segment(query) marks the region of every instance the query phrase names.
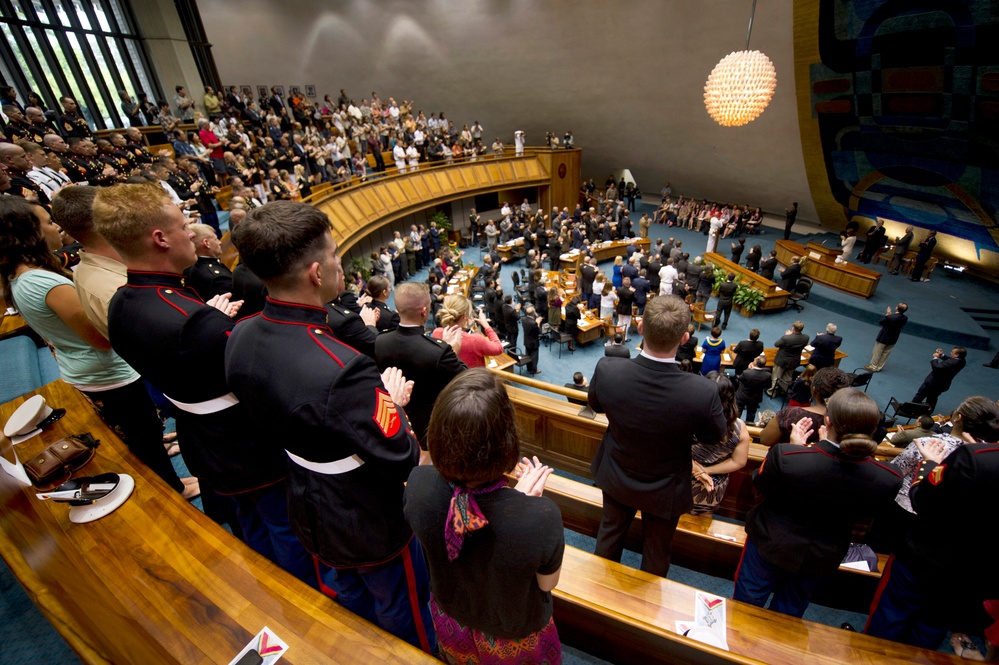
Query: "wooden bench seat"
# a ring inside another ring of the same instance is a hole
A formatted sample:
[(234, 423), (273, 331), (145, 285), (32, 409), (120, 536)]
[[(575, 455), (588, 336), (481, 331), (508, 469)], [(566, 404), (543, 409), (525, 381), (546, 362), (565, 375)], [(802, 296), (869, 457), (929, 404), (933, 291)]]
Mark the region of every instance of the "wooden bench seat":
[[(714, 518), (710, 515), (698, 515), (684, 514), (680, 520), (673, 544), (673, 562), (686, 568), (718, 577), (734, 579), (746, 538), (745, 528), (741, 525)], [(600, 521), (602, 508), (602, 493), (599, 488), (552, 474), (548, 480), (544, 494), (560, 507), (565, 528), (592, 537), (596, 536)], [(816, 592), (815, 602), (829, 606), (866, 613), (887, 560), (887, 555), (879, 555), (879, 572), (865, 571), (842, 567), (833, 578)], [(639, 512), (629, 531), (626, 546), (631, 550), (640, 552), (642, 539), (641, 515)]]
[(726, 614), (728, 651), (700, 643), (675, 633), (675, 620), (693, 620), (696, 589), (607, 560), (571, 547), (566, 547), (559, 584), (554, 591), (554, 619), (563, 641), (605, 659), (621, 664), (674, 663), (708, 664), (723, 663), (789, 665), (847, 663), (960, 663), (955, 657), (799, 619), (729, 600)]
[[(41, 611), (85, 663), (139, 663), (143, 665), (227, 663), (266, 625), (291, 647), (280, 663), (363, 663), (371, 665), (440, 662), (346, 610), (253, 551), (184, 500), (128, 452), (126, 446), (99, 420), (89, 402), (76, 390), (59, 380), (38, 390), (52, 406), (68, 409), (65, 417), (16, 449), (22, 460), (69, 434), (89, 432), (102, 441), (95, 457), (79, 475), (112, 472), (131, 474), (136, 484), (133, 494), (117, 511), (93, 523), (80, 525), (69, 522), (67, 504), (36, 500), (34, 490), (20, 485), (0, 471), (0, 555)], [(1, 424), (30, 395), (0, 405)], [(10, 441), (2, 438), (0, 453), (12, 462)]]

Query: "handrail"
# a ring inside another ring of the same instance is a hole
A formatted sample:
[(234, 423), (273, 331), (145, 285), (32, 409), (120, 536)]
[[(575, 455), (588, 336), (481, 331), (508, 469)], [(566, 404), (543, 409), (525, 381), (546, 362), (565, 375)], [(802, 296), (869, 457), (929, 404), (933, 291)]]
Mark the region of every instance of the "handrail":
[(559, 386), (496, 368), (490, 368), (490, 371), (501, 380), (514, 383), (518, 383), (533, 388), (538, 389), (557, 394), (561, 396), (577, 399), (582, 399), (585, 394), (580, 391)]
[[(453, 158), (449, 161), (443, 161), (439, 163), (421, 162), (415, 170), (400, 171), (393, 165), (386, 164), (385, 171), (367, 174), (364, 178), (359, 179), (353, 176), (347, 181), (338, 183), (318, 194), (323, 195), (318, 199), (316, 193), (301, 200), (316, 205), (322, 203), (327, 199), (346, 190), (358, 188), (376, 182), (383, 182), (387, 179), (399, 178), (409, 174), (443, 170), (456, 165), (486, 161), (494, 162), (511, 161), (534, 155), (564, 151), (566, 149), (554, 150), (542, 147), (527, 147), (522, 154), (506, 154), (499, 156), (492, 154)], [(578, 148), (573, 148), (569, 150), (581, 150)]]

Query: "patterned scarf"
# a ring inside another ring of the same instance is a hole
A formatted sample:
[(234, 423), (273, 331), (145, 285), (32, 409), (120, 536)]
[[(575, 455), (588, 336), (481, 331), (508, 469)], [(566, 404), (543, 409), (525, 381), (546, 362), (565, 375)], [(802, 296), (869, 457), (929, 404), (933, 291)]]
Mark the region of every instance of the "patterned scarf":
[(486, 526), (489, 522), (482, 513), (476, 501), (474, 496), (493, 492), (507, 486), (507, 480), (501, 480), (491, 485), (472, 489), (449, 482), (453, 491), (445, 524), (445, 540), (449, 561), (453, 561), (458, 557), (464, 542), (465, 535)]

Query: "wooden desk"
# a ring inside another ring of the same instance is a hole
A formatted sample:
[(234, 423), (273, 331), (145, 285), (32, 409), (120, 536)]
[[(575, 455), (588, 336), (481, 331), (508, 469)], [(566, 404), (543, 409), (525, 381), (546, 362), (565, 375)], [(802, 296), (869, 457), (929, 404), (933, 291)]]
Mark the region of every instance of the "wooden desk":
[[(618, 256), (626, 256), (628, 246), (635, 244), (647, 254), (651, 246), (651, 241), (647, 238), (630, 238), (619, 240), (600, 242), (591, 244), (590, 248), (598, 263), (604, 261), (613, 259)], [(562, 270), (577, 271), (584, 254), (581, 250), (573, 250), (560, 256)]]
[(523, 255), (524, 237), (519, 237), (504, 243), (497, 244), (497, 252), (500, 256), (502, 262), (508, 262)]
[(776, 248), (778, 261), (785, 266), (790, 264), (792, 258), (796, 256), (809, 258), (802, 268), (802, 276), (808, 277), (814, 281), (851, 295), (863, 298), (870, 298), (876, 291), (882, 273), (851, 263), (838, 263), (814, 249), (810, 250), (798, 243), (786, 240), (776, 240)]
[(759, 312), (778, 311), (784, 311), (787, 307), (788, 292), (779, 289), (776, 283), (763, 277), (744, 267), (735, 263), (715, 252), (709, 252), (704, 255), (704, 259), (708, 265), (714, 265), (728, 272), (735, 273), (740, 282), (751, 286), (763, 292), (764, 298), (759, 307)]
[[(67, 415), (37, 437), (17, 447), (20, 459), (69, 434), (89, 432), (102, 441), (96, 456), (78, 475), (118, 472), (130, 474), (137, 484), (131, 497), (117, 511), (91, 524), (70, 524), (67, 504), (36, 500), (34, 490), (20, 485), (0, 471), (0, 554), (36, 604), (85, 663), (141, 663), (145, 665), (192, 663), (228, 663), (265, 624), (291, 646), (280, 663), (367, 663), (371, 665), (439, 662), (351, 613), (258, 555), (180, 497), (127, 451), (126, 447), (97, 417), (81, 393), (58, 380), (38, 390), (53, 407), (67, 408)], [(0, 422), (4, 422), (28, 395), (0, 406)], [(10, 442), (4, 438), (0, 452), (11, 461)]]
[(13, 315), (4, 315), (0, 324), (0, 339), (4, 339), (16, 335), (25, 333), (29, 328), (24, 319), (18, 314)]
[(517, 362), (505, 352), (497, 356), (485, 356), (486, 366), (489, 369), (493, 369), (503, 371), (510, 371)]
[[(722, 353), (722, 360), (721, 365), (723, 369), (732, 368), (734, 361), (734, 353), (728, 350)], [(777, 348), (764, 348), (764, 354), (767, 359), (767, 367), (774, 367), (774, 359), (778, 350)], [(834, 356), (834, 366), (838, 368), (842, 359), (849, 355), (837, 349)], [(811, 351), (806, 350), (801, 353), (800, 366), (806, 366), (811, 356)], [(700, 364), (703, 359), (703, 351), (700, 345), (695, 348), (696, 354), (694, 360), (695, 364)]]

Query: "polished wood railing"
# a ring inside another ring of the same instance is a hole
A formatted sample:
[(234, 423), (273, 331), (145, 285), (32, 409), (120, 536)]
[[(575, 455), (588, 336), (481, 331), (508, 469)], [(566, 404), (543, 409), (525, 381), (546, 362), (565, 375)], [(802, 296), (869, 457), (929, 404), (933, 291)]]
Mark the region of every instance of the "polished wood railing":
[[(135, 492), (117, 511), (93, 523), (80, 525), (69, 522), (67, 504), (36, 500), (34, 491), (18, 484), (8, 475), (0, 471), (0, 555), (49, 621), (85, 663), (141, 663), (145, 665), (189, 663), (227, 663), (266, 625), (290, 646), (281, 663), (432, 663), (438, 661), (349, 612), (254, 552), (189, 504), (128, 452), (123, 443), (101, 422), (81, 393), (58, 380), (38, 390), (53, 407), (67, 408), (67, 415), (40, 435), (16, 447), (21, 460), (69, 434), (89, 432), (102, 441), (96, 456), (77, 476), (108, 472), (127, 473), (135, 479)], [(0, 406), (0, 422), (4, 422), (28, 395)], [(9, 439), (3, 438), (0, 454), (13, 461)]]
[[(509, 154), (503, 157), (483, 156), (433, 164), (421, 163), (417, 169), (401, 172), (390, 166), (383, 174), (371, 174), (364, 180), (356, 179), (336, 185), (303, 199), (328, 214), (342, 255), (372, 232), (412, 213), (438, 204), (486, 193), (532, 186), (548, 186), (550, 190), (538, 204), (557, 205), (567, 204), (564, 192), (557, 196), (555, 189), (569, 190), (573, 185), (558, 186), (565, 179), (579, 184), (579, 149), (555, 151), (533, 147), (520, 156)], [(560, 167), (567, 163), (575, 165), (575, 173)]]

